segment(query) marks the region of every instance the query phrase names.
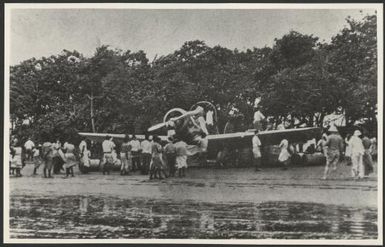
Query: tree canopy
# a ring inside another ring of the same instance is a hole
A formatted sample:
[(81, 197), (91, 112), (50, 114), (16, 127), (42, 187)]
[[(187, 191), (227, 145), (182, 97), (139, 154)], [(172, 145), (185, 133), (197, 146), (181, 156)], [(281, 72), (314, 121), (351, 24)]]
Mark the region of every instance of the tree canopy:
[(60, 54), (38, 59), (32, 58), (10, 68), (10, 110), (14, 133), (21, 138), (32, 135), (35, 139), (42, 140), (43, 133), (52, 137), (75, 138), (78, 131), (87, 131), (125, 133), (143, 133), (151, 125), (161, 121), (164, 113), (171, 108), (176, 107), (187, 109), (197, 101), (206, 100), (216, 105), (220, 116), (219, 129), (223, 130), (231, 108), (236, 107), (245, 117), (245, 122), (252, 124), (253, 102), (256, 97), (261, 97), (262, 112), (274, 119), (289, 121), (292, 125), (321, 126), (324, 116), (337, 111), (345, 113), (348, 125), (353, 125), (355, 121), (364, 119), (373, 129), (376, 125), (377, 89), (377, 62), (376, 15), (369, 15), (358, 21), (347, 17), (347, 26), (333, 37), (330, 43), (321, 43), (317, 37), (292, 31), (275, 40), (273, 47), (251, 48), (244, 51), (232, 50), (218, 45), (213, 47), (208, 46), (204, 41), (196, 40), (186, 42), (175, 52), (149, 61), (144, 51), (124, 51), (106, 46), (98, 47), (92, 57), (87, 58), (77, 51), (64, 51)]

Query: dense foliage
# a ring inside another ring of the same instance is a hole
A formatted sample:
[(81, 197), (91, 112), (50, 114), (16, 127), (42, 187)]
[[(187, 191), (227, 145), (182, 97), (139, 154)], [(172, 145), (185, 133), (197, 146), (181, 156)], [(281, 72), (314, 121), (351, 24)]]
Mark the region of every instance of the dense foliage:
[(363, 120), (373, 128), (376, 124), (377, 90), (377, 64), (376, 15), (371, 15), (358, 21), (347, 18), (347, 27), (334, 36), (329, 44), (319, 42), (317, 37), (292, 31), (275, 41), (274, 47), (253, 48), (245, 51), (231, 50), (220, 46), (210, 47), (198, 40), (186, 42), (180, 49), (171, 54), (149, 61), (144, 52), (121, 51), (105, 46), (99, 47), (91, 58), (86, 58), (76, 51), (64, 51), (59, 55), (39, 59), (33, 58), (11, 67), (10, 87), (11, 111), (11, 119), (14, 133), (23, 139), (30, 134), (40, 141), (43, 134), (65, 138), (74, 137), (77, 131), (125, 133), (142, 133), (151, 125), (160, 121), (166, 111), (173, 107), (188, 109), (197, 101), (208, 100), (217, 106), (220, 117), (219, 128), (223, 129), (231, 108), (236, 106), (245, 117), (246, 123), (252, 123), (253, 101), (258, 95), (262, 97), (261, 105), (265, 114), (274, 118), (287, 121), (293, 125), (320, 126), (325, 115), (338, 111), (346, 114), (347, 124), (352, 125), (357, 120)]

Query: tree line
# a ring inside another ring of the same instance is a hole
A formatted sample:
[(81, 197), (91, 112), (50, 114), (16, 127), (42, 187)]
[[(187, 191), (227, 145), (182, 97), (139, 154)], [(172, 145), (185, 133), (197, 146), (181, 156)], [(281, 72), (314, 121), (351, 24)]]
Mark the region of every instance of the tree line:
[(336, 112), (345, 114), (348, 126), (353, 124), (358, 120), (363, 120), (370, 129), (376, 129), (377, 93), (377, 22), (376, 15), (368, 15), (360, 20), (346, 19), (347, 25), (327, 43), (314, 36), (291, 31), (280, 38), (275, 39), (273, 47), (253, 48), (242, 51), (229, 49), (218, 45), (211, 47), (201, 40), (186, 41), (181, 48), (167, 55), (156, 57), (150, 61), (144, 51), (136, 51), (114, 49), (105, 45), (98, 47), (92, 57), (87, 58), (77, 51), (64, 50), (61, 54), (38, 59), (32, 58), (10, 67), (10, 111), (13, 134), (22, 139), (29, 135), (40, 141), (45, 134), (52, 137), (75, 138), (77, 131), (121, 133), (143, 133), (150, 126), (161, 121), (164, 113), (171, 108), (176, 107), (187, 109), (198, 101), (206, 100), (212, 102), (217, 108), (219, 116), (219, 130), (223, 129), (229, 117), (229, 111), (235, 106), (245, 117), (245, 122), (252, 123), (254, 98), (261, 97), (262, 112), (276, 120), (289, 122), (292, 126), (321, 126), (326, 115)]

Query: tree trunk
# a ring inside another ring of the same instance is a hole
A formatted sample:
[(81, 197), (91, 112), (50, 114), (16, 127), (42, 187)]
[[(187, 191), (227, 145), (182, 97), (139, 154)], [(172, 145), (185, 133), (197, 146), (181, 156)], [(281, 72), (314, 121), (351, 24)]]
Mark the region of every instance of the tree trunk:
[(94, 113), (94, 104), (93, 106), (94, 97), (93, 92), (91, 92), (91, 96), (90, 97), (87, 93), (87, 96), (90, 101), (90, 114), (91, 120), (92, 132), (94, 133), (96, 132), (95, 128)]
[(93, 99), (94, 100), (93, 94), (91, 94), (91, 105), (90, 103), (91, 110), (90, 108), (91, 112), (91, 118), (92, 130), (95, 134), (96, 131), (95, 128), (94, 113)]

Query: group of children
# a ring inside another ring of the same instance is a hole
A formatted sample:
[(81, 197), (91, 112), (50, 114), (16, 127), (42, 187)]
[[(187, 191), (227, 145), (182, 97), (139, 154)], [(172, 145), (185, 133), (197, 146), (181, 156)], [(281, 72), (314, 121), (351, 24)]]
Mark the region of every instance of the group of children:
[(70, 175), (74, 176), (73, 167), (78, 163), (75, 154), (75, 146), (69, 142), (65, 142), (63, 146), (61, 144), (58, 140), (52, 143), (48, 141), (44, 142), (41, 146), (41, 144), (36, 145), (29, 139), (26, 144), (29, 142), (33, 144), (28, 144), (24, 151), (17, 139), (13, 139), (11, 143), (10, 152), (11, 157), (10, 160), (10, 171), (11, 175), (15, 175), (17, 177), (22, 177), (21, 170), (25, 165), (25, 161), (32, 161), (34, 165), (33, 174), (31, 175), (37, 175), (37, 172), (41, 165), (43, 165), (43, 172), (45, 178), (52, 178), (52, 170), (54, 169), (55, 163), (60, 163), (64, 166), (57, 169), (65, 168), (66, 173), (66, 178)]
[[(161, 139), (155, 135), (149, 143), (149, 148), (150, 154), (149, 159), (149, 163), (145, 162), (142, 162), (142, 166), (148, 166), (144, 168), (149, 170), (149, 179), (163, 179), (163, 177), (174, 177), (178, 170), (179, 177), (184, 177), (187, 166), (187, 144), (181, 140), (180, 140), (175, 137), (168, 137), (168, 142), (163, 148)], [(128, 137), (126, 137), (121, 147), (121, 151), (120, 156), (122, 163), (121, 171), (125, 171), (130, 169), (130, 145), (128, 141)], [(143, 142), (147, 140), (148, 141), (147, 137)], [(147, 158), (145, 155), (143, 158)]]
[[(17, 140), (14, 140), (11, 146), (11, 155), (10, 166), (11, 174), (17, 176), (22, 176), (20, 172), (24, 165), (24, 161), (28, 160), (34, 163), (33, 175), (37, 175), (38, 168), (43, 165), (44, 177), (48, 178), (52, 177), (51, 173), (54, 166), (55, 158), (61, 159), (64, 163), (63, 167), (65, 168), (66, 173), (65, 177), (74, 176), (73, 167), (80, 162), (84, 167), (90, 167), (90, 153), (87, 146), (85, 137), (79, 145), (79, 160), (75, 154), (75, 146), (67, 142), (62, 146), (59, 141), (55, 143), (45, 142), (41, 145), (31, 147), (31, 157), (23, 158), (23, 149), (19, 144)], [(168, 138), (168, 143), (162, 147), (162, 141), (158, 136), (154, 136), (152, 139), (147, 136), (138, 150), (143, 159), (141, 166), (149, 166), (144, 170), (148, 171), (150, 179), (163, 179), (163, 177), (173, 177), (177, 174), (181, 177), (186, 176), (187, 160), (187, 144), (174, 136)], [(126, 135), (120, 148), (120, 153), (121, 175), (124, 175), (133, 170), (133, 156), (132, 147), (134, 143)], [(112, 138), (107, 138), (104, 144), (103, 157), (101, 160), (101, 166), (103, 173), (109, 172), (110, 168), (118, 158), (113, 155), (116, 151)]]

